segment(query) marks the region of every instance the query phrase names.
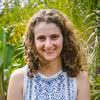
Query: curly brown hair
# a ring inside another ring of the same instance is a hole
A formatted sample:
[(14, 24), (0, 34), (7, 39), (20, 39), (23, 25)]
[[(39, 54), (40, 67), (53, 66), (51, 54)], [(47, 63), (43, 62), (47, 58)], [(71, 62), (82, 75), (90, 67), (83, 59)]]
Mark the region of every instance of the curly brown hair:
[(67, 17), (65, 17), (65, 15), (59, 11), (55, 9), (44, 9), (42, 10), (41, 10), (37, 13), (34, 15), (33, 16), (29, 22), (26, 32), (25, 41), (24, 40), (25, 54), (25, 59), (28, 66), (28, 75), (29, 77), (33, 77), (34, 74), (42, 64), (47, 64), (47, 60), (46, 62), (42, 57), (41, 58), (37, 51), (35, 46), (34, 39), (34, 29), (35, 25), (36, 25), (42, 22), (51, 23), (53, 23), (57, 25), (61, 30), (63, 37), (63, 48), (61, 54), (62, 65), (62, 69), (65, 73), (66, 71), (68, 75), (72, 77), (76, 77), (79, 73), (82, 68), (80, 48), (76, 40), (75, 35), (75, 31), (71, 23)]

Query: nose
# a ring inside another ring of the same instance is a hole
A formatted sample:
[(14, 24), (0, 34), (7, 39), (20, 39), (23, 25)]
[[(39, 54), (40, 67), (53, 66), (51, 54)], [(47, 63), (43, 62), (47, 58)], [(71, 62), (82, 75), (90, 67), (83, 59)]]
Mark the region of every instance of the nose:
[(49, 38), (47, 39), (46, 39), (45, 43), (45, 47), (46, 49), (50, 49), (52, 46), (52, 42)]

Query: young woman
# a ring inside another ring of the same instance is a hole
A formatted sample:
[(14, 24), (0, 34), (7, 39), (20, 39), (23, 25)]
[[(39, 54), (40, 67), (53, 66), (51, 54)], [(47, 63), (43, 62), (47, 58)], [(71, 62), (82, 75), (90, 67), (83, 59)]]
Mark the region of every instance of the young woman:
[(45, 10), (41, 10), (32, 17), (27, 28), (26, 33), (24, 45), (25, 45), (25, 59), (27, 64), (24, 67), (17, 70), (12, 73), (9, 83), (8, 91), (7, 100), (90, 100), (90, 98), (89, 91), (90, 93), (89, 82), (87, 72), (85, 72), (82, 68), (81, 52), (78, 44), (75, 37), (75, 32), (70, 22), (60, 11), (53, 9), (43, 9)]

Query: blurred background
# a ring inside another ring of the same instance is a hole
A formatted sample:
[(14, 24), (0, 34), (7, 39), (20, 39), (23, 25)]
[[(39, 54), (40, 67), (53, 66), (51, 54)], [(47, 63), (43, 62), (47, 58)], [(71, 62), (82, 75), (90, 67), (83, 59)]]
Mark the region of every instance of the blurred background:
[(51, 8), (55, 8), (59, 10), (69, 17), (68, 18), (72, 21), (75, 28), (76, 28), (78, 37), (80, 44), (80, 45), (85, 53), (85, 58), (87, 59), (84, 59), (86, 63), (87, 69), (89, 73), (89, 78), (91, 86), (91, 96), (92, 100), (100, 100), (100, 1), (98, 0), (0, 0), (0, 100), (6, 100), (7, 90), (10, 74), (16, 69), (24, 66), (25, 64), (23, 56), (24, 50), (23, 43), (23, 39), (25, 32), (26, 27), (28, 22), (32, 15), (40, 9)]

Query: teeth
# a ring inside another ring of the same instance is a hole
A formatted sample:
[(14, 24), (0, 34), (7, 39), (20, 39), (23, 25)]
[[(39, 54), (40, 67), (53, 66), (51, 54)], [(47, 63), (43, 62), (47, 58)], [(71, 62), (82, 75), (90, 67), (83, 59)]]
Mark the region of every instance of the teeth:
[(48, 53), (53, 53), (51, 52), (45, 52)]
[(48, 51), (50, 52), (47, 51), (46, 53), (52, 53), (54, 51)]
[(56, 50), (55, 49), (51, 50), (45, 50), (44, 48), (44, 52), (46, 52), (48, 54), (52, 53)]

